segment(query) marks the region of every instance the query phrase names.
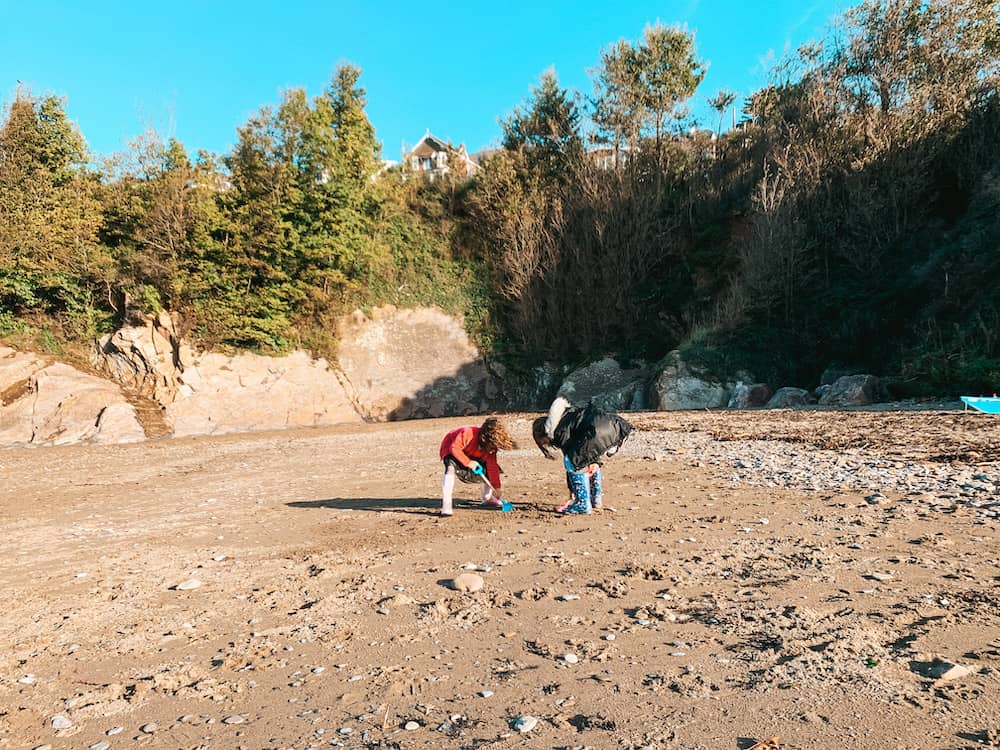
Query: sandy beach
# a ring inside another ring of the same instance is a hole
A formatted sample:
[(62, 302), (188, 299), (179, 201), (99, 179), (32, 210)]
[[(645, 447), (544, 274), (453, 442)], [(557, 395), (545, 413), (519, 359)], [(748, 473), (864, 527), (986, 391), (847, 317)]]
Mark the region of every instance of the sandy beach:
[[(478, 507), (476, 488), (462, 485), (454, 517), (439, 518), (439, 440), (448, 429), (471, 420), (451, 419), (95, 446), (0, 450), (0, 748), (246, 748), (665, 748), (913, 750), (1000, 747), (1000, 423), (984, 415), (929, 411), (780, 412), (630, 414), (637, 432), (605, 467), (606, 510), (588, 517), (562, 517), (552, 512), (566, 494), (562, 464), (546, 461), (530, 442), (530, 414), (506, 417), (521, 448), (500, 456), (511, 514)], [(484, 588), (471, 594), (452, 589), (454, 578), (466, 572), (481, 577)]]

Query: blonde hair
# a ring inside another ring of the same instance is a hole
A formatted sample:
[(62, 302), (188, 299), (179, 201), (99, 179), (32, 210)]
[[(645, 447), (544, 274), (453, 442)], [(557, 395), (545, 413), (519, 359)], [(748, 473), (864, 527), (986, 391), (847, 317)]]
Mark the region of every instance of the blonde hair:
[(484, 421), (480, 429), (478, 437), (478, 442), (481, 449), (488, 452), (503, 450), (511, 450), (517, 448), (516, 443), (510, 435), (502, 421), (494, 417), (490, 417)]

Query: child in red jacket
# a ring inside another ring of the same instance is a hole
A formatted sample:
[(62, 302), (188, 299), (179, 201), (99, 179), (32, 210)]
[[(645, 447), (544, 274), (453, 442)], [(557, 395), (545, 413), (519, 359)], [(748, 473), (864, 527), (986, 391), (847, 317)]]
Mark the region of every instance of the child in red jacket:
[(500, 470), (497, 460), (497, 450), (513, 450), (517, 446), (499, 419), (490, 417), (480, 427), (465, 426), (454, 429), (445, 436), (440, 447), (440, 456), (445, 468), (442, 483), (442, 516), (451, 516), (453, 512), (453, 494), (456, 476), (465, 481), (476, 481), (475, 476), (482, 477), (485, 473), (485, 478), (482, 482), (482, 498), (485, 505), (492, 507), (502, 507)]

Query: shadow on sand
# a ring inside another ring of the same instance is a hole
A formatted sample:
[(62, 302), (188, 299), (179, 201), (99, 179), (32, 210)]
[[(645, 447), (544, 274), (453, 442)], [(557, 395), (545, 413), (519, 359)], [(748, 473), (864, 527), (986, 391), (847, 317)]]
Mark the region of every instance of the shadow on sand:
[[(300, 508), (385, 512), (408, 513), (420, 515), (438, 515), (441, 507), (441, 498), (333, 498), (322, 500), (287, 502), (287, 507)], [(495, 512), (495, 509), (484, 507), (477, 501), (456, 501), (454, 505), (462, 510), (480, 510), (486, 512)]]

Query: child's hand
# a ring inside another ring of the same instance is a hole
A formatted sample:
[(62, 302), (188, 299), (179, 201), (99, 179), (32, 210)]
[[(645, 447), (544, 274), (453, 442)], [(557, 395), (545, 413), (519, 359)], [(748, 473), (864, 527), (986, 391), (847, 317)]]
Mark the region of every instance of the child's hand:
[(469, 465), (469, 469), (475, 474), (480, 475), (484, 472), (480, 463), (474, 460), (471, 460)]

